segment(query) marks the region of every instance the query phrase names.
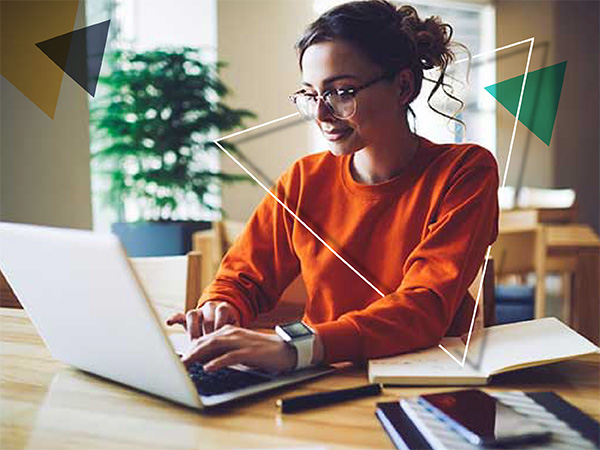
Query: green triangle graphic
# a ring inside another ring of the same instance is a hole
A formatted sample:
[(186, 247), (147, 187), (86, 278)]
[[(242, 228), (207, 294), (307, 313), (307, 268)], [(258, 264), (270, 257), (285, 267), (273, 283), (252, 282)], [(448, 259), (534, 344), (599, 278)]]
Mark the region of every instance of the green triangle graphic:
[[(528, 73), (519, 117), (519, 121), (549, 146), (557, 113), (567, 62), (565, 61), (560, 63)], [(516, 116), (524, 75), (521, 75), (484, 88), (514, 116)]]

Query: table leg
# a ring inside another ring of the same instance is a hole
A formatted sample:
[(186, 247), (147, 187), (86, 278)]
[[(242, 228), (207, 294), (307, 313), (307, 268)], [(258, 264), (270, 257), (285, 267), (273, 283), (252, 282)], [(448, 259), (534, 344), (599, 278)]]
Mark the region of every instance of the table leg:
[(571, 313), (573, 301), (573, 289), (572, 280), (573, 274), (570, 272), (564, 272), (562, 276), (562, 284), (561, 288), (562, 292), (562, 321), (567, 324), (571, 323)]
[(541, 318), (545, 316), (546, 286), (545, 284), (546, 280), (546, 252), (547, 254), (545, 235), (544, 231), (542, 227), (538, 227), (536, 234), (535, 256), (534, 258), (536, 281), (534, 312), (534, 318)]
[(596, 249), (580, 250), (578, 254), (578, 262), (576, 275), (574, 278), (573, 295), (571, 317), (571, 326), (580, 333), (595, 343), (599, 345), (600, 335), (600, 252), (597, 248)]

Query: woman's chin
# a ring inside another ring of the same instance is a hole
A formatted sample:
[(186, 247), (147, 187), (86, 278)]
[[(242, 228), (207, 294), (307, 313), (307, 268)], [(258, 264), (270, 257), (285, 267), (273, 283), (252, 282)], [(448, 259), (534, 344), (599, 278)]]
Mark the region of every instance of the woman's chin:
[(342, 156), (349, 155), (361, 148), (354, 140), (352, 134), (349, 138), (338, 141), (328, 141), (329, 151), (335, 156)]

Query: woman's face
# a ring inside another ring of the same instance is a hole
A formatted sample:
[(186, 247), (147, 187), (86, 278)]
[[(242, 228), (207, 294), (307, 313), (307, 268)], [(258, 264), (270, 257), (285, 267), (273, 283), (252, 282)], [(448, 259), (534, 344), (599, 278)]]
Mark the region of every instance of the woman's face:
[[(400, 91), (400, 82), (404, 86), (408, 71), (402, 71), (394, 80), (386, 79), (375, 83), (355, 94), (356, 111), (350, 118), (340, 119), (334, 116), (322, 100), (318, 102), (316, 122), (324, 136), (330, 142), (330, 151), (337, 156), (347, 155), (367, 147), (388, 147), (399, 125), (406, 115), (404, 106), (408, 98), (408, 93)], [(356, 47), (346, 41), (336, 40), (312, 45), (306, 49), (302, 59), (302, 73), (304, 89), (307, 93), (320, 94), (326, 91), (361, 86), (381, 76), (384, 72), (378, 65), (372, 62)]]

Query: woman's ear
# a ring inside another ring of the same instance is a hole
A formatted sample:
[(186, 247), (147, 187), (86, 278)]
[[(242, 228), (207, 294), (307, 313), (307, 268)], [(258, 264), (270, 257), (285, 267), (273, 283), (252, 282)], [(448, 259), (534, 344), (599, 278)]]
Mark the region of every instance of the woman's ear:
[(412, 98), (414, 87), (414, 75), (412, 71), (408, 68), (407, 68), (400, 71), (396, 76), (394, 80), (394, 83), (398, 97), (399, 105), (403, 107), (408, 105), (409, 102)]

